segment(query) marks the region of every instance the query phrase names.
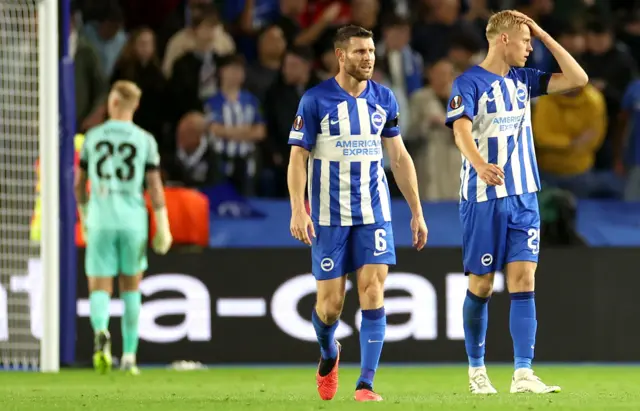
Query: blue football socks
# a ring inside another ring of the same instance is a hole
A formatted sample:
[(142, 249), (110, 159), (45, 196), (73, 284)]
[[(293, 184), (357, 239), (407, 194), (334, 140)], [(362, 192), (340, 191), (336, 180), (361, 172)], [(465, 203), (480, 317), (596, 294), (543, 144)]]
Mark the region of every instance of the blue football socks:
[(312, 321), (320, 348), (322, 358), (326, 360), (329, 359), (333, 359), (337, 357), (338, 353), (337, 347), (335, 341), (335, 332), (339, 324), (339, 320), (332, 324), (325, 324), (319, 317), (314, 307), (312, 314)]
[(477, 296), (467, 289), (467, 293), (463, 307), (463, 321), (465, 341), (465, 345), (470, 367), (479, 367), (484, 366), (484, 361), (486, 345), (485, 342), (488, 324), (488, 304), (490, 297), (485, 298)]
[(362, 319), (360, 333), (361, 363), (361, 374), (357, 382), (358, 387), (361, 383), (369, 385), (372, 389), (374, 376), (378, 366), (383, 346), (386, 328), (386, 317), (384, 307), (376, 309), (368, 310), (362, 310)]
[(514, 363), (515, 369), (526, 368), (531, 368), (534, 352), (537, 327), (535, 300), (535, 292), (510, 293), (511, 300), (510, 317), (510, 330), (514, 346)]

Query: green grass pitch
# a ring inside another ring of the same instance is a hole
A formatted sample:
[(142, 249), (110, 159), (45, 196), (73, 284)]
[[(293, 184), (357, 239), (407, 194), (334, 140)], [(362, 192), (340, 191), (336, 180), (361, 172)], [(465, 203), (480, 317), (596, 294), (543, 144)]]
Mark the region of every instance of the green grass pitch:
[(46, 374), (15, 372), (0, 372), (0, 411), (60, 410), (107, 410), (122, 411), (137, 410), (152, 411), (179, 410), (256, 410), (281, 411), (374, 409), (383, 410), (503, 411), (532, 410), (640, 410), (640, 366), (539, 366), (535, 371), (547, 383), (561, 385), (563, 393), (540, 396), (508, 394), (512, 367), (504, 366), (489, 366), (490, 377), (500, 394), (489, 397), (472, 396), (467, 389), (466, 367), (462, 365), (414, 368), (381, 367), (376, 376), (376, 390), (385, 398), (382, 403), (355, 403), (352, 397), (358, 370), (353, 367), (343, 367), (340, 374), (340, 388), (335, 400), (325, 402), (318, 398), (315, 387), (314, 368), (215, 368), (197, 371), (177, 371), (161, 369), (142, 369), (142, 376), (131, 377), (114, 370), (109, 375), (99, 375), (89, 370), (70, 370), (55, 374)]

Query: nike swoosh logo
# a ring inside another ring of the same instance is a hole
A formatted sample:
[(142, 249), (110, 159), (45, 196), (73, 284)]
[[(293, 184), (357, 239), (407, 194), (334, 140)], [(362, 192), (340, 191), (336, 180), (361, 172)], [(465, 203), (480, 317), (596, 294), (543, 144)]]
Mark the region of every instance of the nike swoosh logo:
[(330, 120), (330, 124), (333, 125), (338, 124), (339, 122), (339, 120)]
[(369, 339), (368, 342), (369, 343), (381, 343), (384, 341), (380, 340), (373, 340)]
[(478, 344), (479, 347), (481, 347), (485, 344), (484, 340), (482, 343)]
[(380, 252), (375, 251), (373, 254), (375, 256), (379, 256), (389, 252), (388, 250)]

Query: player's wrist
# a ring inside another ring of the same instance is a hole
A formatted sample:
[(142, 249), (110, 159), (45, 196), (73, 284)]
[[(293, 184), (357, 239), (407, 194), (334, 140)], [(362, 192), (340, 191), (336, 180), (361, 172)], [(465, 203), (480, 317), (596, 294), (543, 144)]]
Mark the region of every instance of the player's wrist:
[(292, 201), (291, 205), (292, 213), (292, 214), (305, 213), (306, 213), (306, 206), (304, 201)]
[(165, 233), (170, 232), (169, 225), (168, 212), (166, 208), (167, 207), (164, 207), (154, 210), (154, 215), (158, 231)]
[(471, 162), (472, 167), (476, 170), (478, 170), (484, 167), (489, 164), (489, 163), (485, 161), (482, 159), (477, 159), (479, 160), (475, 162)]
[(77, 207), (80, 219), (82, 222), (86, 221), (87, 213), (87, 204), (78, 204), (78, 206)]

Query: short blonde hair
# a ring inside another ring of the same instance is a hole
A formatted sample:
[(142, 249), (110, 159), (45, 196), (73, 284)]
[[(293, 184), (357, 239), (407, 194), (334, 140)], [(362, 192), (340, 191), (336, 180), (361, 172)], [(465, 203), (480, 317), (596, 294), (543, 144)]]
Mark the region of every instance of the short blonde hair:
[(486, 31), (486, 36), (489, 41), (502, 32), (514, 29), (520, 29), (521, 26), (527, 24), (526, 18), (517, 15), (512, 12), (512, 10), (506, 10), (493, 14), (490, 18), (487, 24)]
[(118, 94), (119, 99), (126, 105), (132, 107), (136, 106), (139, 102), (142, 92), (140, 88), (134, 83), (130, 81), (122, 80), (117, 80), (113, 85), (111, 91)]

